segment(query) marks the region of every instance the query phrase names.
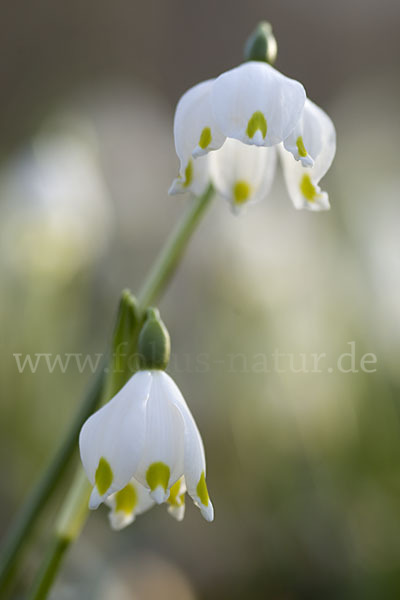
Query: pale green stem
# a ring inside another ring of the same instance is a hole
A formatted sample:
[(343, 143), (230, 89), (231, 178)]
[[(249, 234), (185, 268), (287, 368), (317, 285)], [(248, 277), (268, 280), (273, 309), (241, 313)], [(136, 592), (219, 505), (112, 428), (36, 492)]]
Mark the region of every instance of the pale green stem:
[(214, 191), (211, 183), (203, 195), (197, 198), (193, 198), (191, 203), (187, 208), (182, 218), (178, 223), (168, 238), (164, 246), (162, 251), (154, 263), (138, 295), (138, 301), (140, 306), (145, 308), (154, 302), (159, 296), (177, 267), (188, 243), (196, 227), (211, 201)]
[(88, 505), (91, 489), (83, 468), (79, 466), (66, 501), (63, 505), (56, 524), (53, 539), (31, 591), (28, 600), (32, 599), (39, 600), (45, 599), (51, 587), (65, 553), (70, 544), (79, 536), (87, 517)]
[[(32, 600), (41, 600), (46, 598), (61, 564), (63, 556), (67, 548), (79, 535), (88, 515), (88, 495), (90, 491), (89, 483), (78, 474), (63, 505), (60, 519), (56, 528), (53, 543), (35, 581), (30, 598)], [(194, 199), (169, 237), (155, 262), (138, 295), (139, 305), (142, 311), (149, 305), (155, 302), (167, 284), (177, 267), (189, 240), (206, 209), (210, 203), (214, 192), (211, 184), (202, 196)]]
[(20, 512), (3, 544), (0, 561), (0, 597), (5, 593), (16, 566), (19, 554), (34, 525), (61, 478), (66, 466), (76, 447), (79, 433), (83, 423), (87, 418), (99, 405), (102, 394), (104, 369), (108, 361), (104, 360), (89, 392), (80, 407), (61, 445), (43, 475), (35, 486)]

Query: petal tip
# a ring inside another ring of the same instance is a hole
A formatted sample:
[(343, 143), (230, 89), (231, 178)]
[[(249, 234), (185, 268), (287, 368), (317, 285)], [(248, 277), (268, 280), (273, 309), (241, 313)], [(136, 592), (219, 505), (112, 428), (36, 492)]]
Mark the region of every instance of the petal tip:
[(182, 185), (182, 180), (179, 178), (175, 178), (177, 179), (174, 179), (168, 191), (168, 195), (176, 195), (184, 192)]
[(116, 511), (112, 510), (109, 514), (109, 520), (111, 528), (115, 531), (121, 530), (133, 522), (135, 518), (134, 514), (126, 515), (120, 511)]
[(201, 148), (199, 145), (193, 150), (192, 155), (192, 157), (195, 159), (205, 155), (209, 152), (207, 151), (209, 150)]
[(96, 487), (94, 487), (91, 493), (89, 501), (89, 509), (92, 510), (96, 510), (103, 501), (104, 497), (105, 496), (100, 496), (98, 492)]
[(150, 495), (153, 500), (158, 504), (162, 504), (163, 503), (168, 499), (169, 495), (169, 490), (165, 491), (164, 488), (160, 485), (158, 485), (154, 490), (150, 492)]
[(202, 504), (199, 504), (199, 506), (201, 513), (203, 517), (206, 521), (211, 522), (214, 520), (214, 509), (212, 504), (210, 500), (207, 506), (206, 506)]

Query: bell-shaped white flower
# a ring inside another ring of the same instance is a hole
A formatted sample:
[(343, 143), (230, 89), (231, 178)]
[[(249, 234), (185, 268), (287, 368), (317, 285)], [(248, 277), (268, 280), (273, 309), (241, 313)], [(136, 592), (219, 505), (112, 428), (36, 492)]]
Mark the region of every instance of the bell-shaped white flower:
[(90, 499), (90, 508), (95, 508), (108, 497), (126, 487), (133, 478), (148, 490), (152, 500), (159, 504), (169, 500), (172, 489), (176, 491), (175, 498), (183, 494), (173, 487), (183, 475), (189, 493), (207, 520), (213, 520), (213, 508), (209, 498), (205, 481), (205, 456), (201, 438), (194, 420), (181, 393), (169, 375), (162, 370), (155, 369), (137, 372), (108, 404), (100, 409), (85, 422), (80, 435), (80, 449), (82, 462), (88, 477), (94, 487)]
[(174, 120), (174, 134), (176, 150), (180, 161), (179, 177), (173, 182), (169, 194), (190, 191), (197, 195), (202, 194), (211, 182), (221, 195), (228, 199), (235, 213), (242, 212), (243, 208), (258, 201), (267, 195), (272, 183), (276, 163), (275, 146), (279, 149), (289, 194), (296, 208), (318, 211), (329, 208), (328, 194), (317, 185), (332, 163), (336, 149), (335, 130), (331, 119), (306, 97), (304, 89), (300, 83), (281, 74), (267, 63), (260, 61), (249, 61), (224, 73), (215, 79), (203, 82), (188, 90), (178, 102)]
[(319, 182), (329, 169), (335, 156), (336, 146), (336, 135), (334, 126), (331, 120), (325, 112), (307, 98), (301, 118), (293, 131), (279, 148), (287, 189), (296, 209), (307, 209), (317, 211), (330, 209), (328, 194), (320, 189)]
[(283, 141), (292, 131), (300, 117), (305, 101), (305, 91), (300, 83), (283, 75), (266, 63), (251, 61), (222, 74), (216, 79), (203, 82), (189, 89), (180, 99), (176, 109), (174, 121), (174, 136), (176, 152), (180, 161), (179, 175), (170, 188), (169, 194), (190, 191), (198, 195), (203, 193), (210, 181), (210, 163), (204, 155), (222, 147), (226, 138), (236, 139), (247, 145), (264, 146), (273, 146)]
[(210, 154), (210, 176), (217, 191), (230, 202), (233, 212), (237, 214), (245, 210), (247, 206), (255, 203), (265, 198), (270, 190), (275, 172), (276, 162), (276, 148), (261, 148), (246, 145), (236, 139), (227, 139), (221, 149)]

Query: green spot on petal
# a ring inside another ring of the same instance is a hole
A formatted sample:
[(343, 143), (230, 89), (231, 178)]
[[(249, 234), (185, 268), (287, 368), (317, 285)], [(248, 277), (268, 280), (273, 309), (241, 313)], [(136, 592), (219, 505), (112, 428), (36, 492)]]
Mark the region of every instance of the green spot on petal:
[(257, 110), (252, 116), (248, 122), (246, 133), (251, 140), (254, 136), (257, 130), (260, 130), (263, 138), (265, 138), (267, 133), (267, 122), (262, 112)]
[(165, 463), (161, 462), (157, 462), (151, 464), (148, 469), (146, 475), (146, 480), (152, 492), (153, 491), (160, 486), (166, 491), (168, 484), (170, 476), (170, 469)]
[(316, 197), (318, 196), (317, 192), (315, 187), (311, 181), (310, 177), (308, 174), (304, 174), (301, 180), (300, 187), (301, 192), (304, 197), (310, 202), (314, 202)]
[(184, 493), (179, 496), (178, 495), (180, 490), (181, 484), (179, 479), (170, 489), (170, 494), (168, 499), (168, 503), (172, 506), (178, 507), (182, 505), (184, 500)]
[(208, 506), (209, 502), (209, 497), (205, 479), (204, 471), (203, 471), (196, 489), (200, 502), (205, 506)]
[(185, 179), (183, 185), (185, 187), (189, 187), (193, 180), (193, 164), (192, 160), (189, 160), (185, 170)]
[(129, 482), (123, 489), (116, 493), (115, 498), (116, 503), (115, 506), (115, 512), (121, 511), (127, 514), (131, 514), (137, 504), (138, 499), (136, 490), (134, 486)]
[(199, 144), (200, 148), (205, 149), (208, 147), (212, 140), (211, 131), (210, 127), (204, 127), (200, 136)]
[(296, 141), (296, 144), (298, 151), (300, 157), (305, 157), (307, 156), (307, 152), (305, 148), (302, 136), (299, 136)]
[(235, 205), (241, 205), (245, 203), (249, 198), (251, 194), (251, 187), (245, 180), (240, 180), (235, 183), (233, 190), (234, 201)]
[(97, 487), (98, 491), (101, 496), (106, 493), (110, 486), (113, 480), (113, 473), (111, 468), (107, 460), (103, 457), (101, 457), (95, 475), (95, 483)]

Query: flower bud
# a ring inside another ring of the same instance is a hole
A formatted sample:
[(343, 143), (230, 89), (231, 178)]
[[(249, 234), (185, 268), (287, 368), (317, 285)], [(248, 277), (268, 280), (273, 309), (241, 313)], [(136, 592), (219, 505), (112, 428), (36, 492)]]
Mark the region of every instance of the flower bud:
[(155, 308), (148, 308), (146, 315), (146, 319), (139, 336), (138, 348), (140, 359), (140, 367), (144, 370), (151, 370), (156, 369), (165, 370), (168, 364), (170, 356), (170, 339), (169, 334), (165, 326), (160, 317), (159, 311)]
[(277, 43), (272, 31), (272, 25), (266, 21), (261, 21), (251, 35), (248, 38), (245, 44), (244, 51), (244, 57), (246, 61), (261, 61), (273, 65), (275, 62), (277, 55)]

